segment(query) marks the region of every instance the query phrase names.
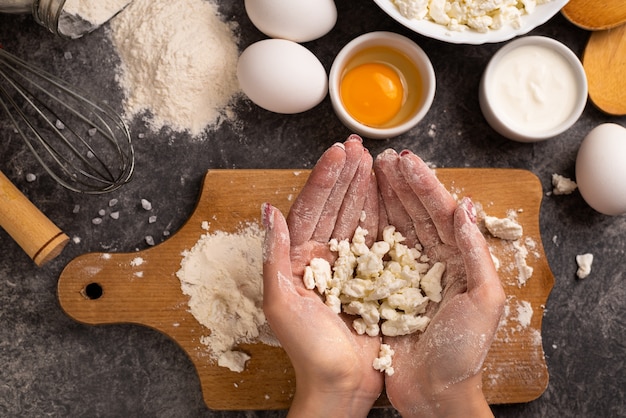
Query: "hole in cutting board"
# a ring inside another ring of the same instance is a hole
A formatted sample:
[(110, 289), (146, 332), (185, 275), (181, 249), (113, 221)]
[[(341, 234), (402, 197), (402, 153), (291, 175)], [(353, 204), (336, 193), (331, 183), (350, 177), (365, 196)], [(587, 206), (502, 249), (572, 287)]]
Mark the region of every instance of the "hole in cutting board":
[(87, 285), (86, 285), (82, 292), (83, 296), (91, 300), (95, 300), (99, 299), (102, 295), (103, 294), (103, 290), (100, 284), (96, 283), (91, 283)]

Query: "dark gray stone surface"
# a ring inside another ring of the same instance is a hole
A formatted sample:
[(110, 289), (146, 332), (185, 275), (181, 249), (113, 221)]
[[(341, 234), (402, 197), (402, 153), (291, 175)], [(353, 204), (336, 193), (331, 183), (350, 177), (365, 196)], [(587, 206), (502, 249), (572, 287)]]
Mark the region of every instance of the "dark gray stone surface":
[[(322, 152), (335, 141), (343, 140), (349, 133), (334, 116), (328, 98), (315, 109), (296, 116), (275, 115), (242, 101), (236, 109), (243, 128), (224, 124), (201, 141), (194, 141), (184, 134), (164, 131), (152, 134), (138, 119), (129, 124), (137, 152), (137, 167), (133, 182), (115, 193), (101, 197), (85, 196), (63, 190), (43, 173), (7, 124), (6, 116), (0, 116), (0, 169), (45, 213), (71, 237), (80, 237), (80, 243), (70, 243), (61, 256), (42, 268), (37, 268), (10, 237), (0, 229), (0, 416), (284, 417), (286, 412), (216, 412), (208, 410), (202, 400), (198, 378), (189, 359), (176, 344), (156, 331), (133, 325), (87, 326), (72, 321), (59, 307), (55, 284), (63, 267), (76, 256), (91, 251), (125, 252), (146, 249), (145, 235), (153, 235), (157, 243), (166, 239), (162, 231), (176, 232), (193, 210), (203, 175), (208, 168), (311, 168)], [(568, 196), (544, 196), (540, 220), (543, 244), (556, 281), (544, 318), (543, 341), (551, 379), (545, 394), (529, 404), (493, 406), (497, 417), (626, 417), (624, 361), (626, 357), (626, 293), (624, 288), (626, 217), (604, 217), (587, 206), (578, 192)], [(537, 144), (516, 144), (496, 134), (485, 122), (478, 107), (477, 92), (480, 76), (491, 55), (503, 44), (452, 45), (418, 36), (395, 23), (369, 1), (338, 2), (339, 22), (329, 35), (306, 45), (320, 58), (327, 70), (340, 47), (355, 36), (373, 30), (391, 30), (412, 37), (429, 54), (436, 71), (438, 84), (434, 105), (424, 120), (411, 132), (390, 141), (364, 141), (374, 155), (388, 147), (409, 148), (439, 167), (511, 167), (529, 169), (539, 177), (545, 192), (549, 192), (552, 172), (574, 178), (575, 157), (581, 140), (594, 126), (607, 121), (626, 125), (626, 118), (606, 116), (590, 103), (575, 126), (556, 138)], [(75, 42), (55, 38), (26, 16), (0, 15), (0, 42), (9, 51), (50, 70), (89, 91), (103, 95), (119, 110), (122, 94), (113, 77), (118, 58), (103, 28)], [(557, 16), (531, 33), (557, 38), (581, 57), (589, 34)], [(222, 2), (223, 13), (240, 24), (241, 48), (263, 37), (246, 19), (242, 2)], [(576, 279), (575, 255), (588, 252), (595, 254), (592, 275), (584, 281)], [(91, 221), (115, 197), (121, 219), (94, 226)], [(151, 200), (158, 221), (149, 224), (139, 199)], [(391, 410), (372, 410), (371, 417), (398, 416)], [(25, 180), (26, 173), (37, 173), (37, 181), (29, 183)]]

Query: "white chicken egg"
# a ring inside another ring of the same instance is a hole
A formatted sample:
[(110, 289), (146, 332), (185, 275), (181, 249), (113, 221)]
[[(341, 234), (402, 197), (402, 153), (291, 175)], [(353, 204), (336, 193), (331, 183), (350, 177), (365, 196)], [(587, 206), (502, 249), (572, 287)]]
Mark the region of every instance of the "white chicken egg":
[(608, 215), (618, 215), (626, 213), (626, 128), (614, 123), (605, 123), (596, 127), (585, 137), (578, 151), (576, 163), (576, 180), (580, 192), (586, 202), (598, 212)]
[(295, 42), (307, 42), (321, 37), (330, 31), (335, 25), (337, 18), (337, 10), (333, 0), (245, 0), (245, 9), (252, 23), (262, 32), (269, 37), (291, 40)]
[(311, 109), (322, 101), (328, 92), (328, 80), (324, 67), (314, 54), (300, 44), (285, 39), (266, 39), (255, 43), (246, 48), (240, 56), (237, 69), (237, 75), (241, 89), (254, 103), (263, 108), (277, 113), (290, 114), (298, 113)]

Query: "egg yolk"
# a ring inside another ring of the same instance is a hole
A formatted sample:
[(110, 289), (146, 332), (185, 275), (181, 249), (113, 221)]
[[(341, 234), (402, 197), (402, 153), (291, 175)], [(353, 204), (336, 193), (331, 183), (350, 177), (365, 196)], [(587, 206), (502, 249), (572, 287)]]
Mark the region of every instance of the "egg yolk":
[(367, 63), (355, 67), (349, 70), (342, 79), (340, 90), (341, 99), (345, 108), (350, 115), (363, 124), (374, 127), (384, 125), (395, 117), (399, 112), (402, 106), (404, 97), (404, 87), (399, 74), (390, 66), (380, 63)]

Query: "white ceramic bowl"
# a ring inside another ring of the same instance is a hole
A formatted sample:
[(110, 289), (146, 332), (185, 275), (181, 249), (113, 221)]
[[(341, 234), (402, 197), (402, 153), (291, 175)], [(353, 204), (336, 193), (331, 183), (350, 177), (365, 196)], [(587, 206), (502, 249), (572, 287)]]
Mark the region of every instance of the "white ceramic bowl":
[[(421, 121), (431, 107), (435, 94), (436, 80), (433, 67), (426, 53), (416, 44), (411, 40), (399, 34), (388, 32), (370, 32), (355, 38), (343, 47), (337, 55), (332, 65), (329, 76), (329, 94), (334, 111), (343, 124), (354, 132), (371, 139), (383, 139), (395, 137), (409, 130)], [(413, 88), (410, 83), (405, 87), (407, 96), (404, 109), (406, 116), (391, 126), (379, 127), (368, 126), (358, 121), (348, 113), (343, 104), (340, 95), (340, 87), (346, 68), (358, 53), (374, 47), (389, 48), (399, 52), (409, 60), (409, 64), (418, 72), (422, 88)]]
[(479, 91), (479, 101), (481, 110), (486, 120), (493, 129), (507, 138), (521, 142), (535, 142), (549, 139), (566, 131), (577, 121), (586, 106), (588, 94), (587, 80), (582, 64), (576, 55), (565, 45), (551, 38), (540, 36), (528, 36), (513, 40), (496, 52), (485, 69), (480, 82)]
[(478, 44), (502, 42), (527, 33), (538, 26), (546, 22), (562, 9), (561, 8), (570, 0), (552, 0), (547, 3), (537, 6), (535, 10), (531, 13), (521, 17), (521, 26), (517, 29), (509, 25), (497, 30), (492, 30), (485, 33), (481, 33), (474, 30), (454, 31), (442, 25), (426, 20), (408, 19), (401, 14), (391, 0), (373, 0), (381, 9), (398, 22), (410, 29), (424, 36), (451, 43), (462, 44)]

